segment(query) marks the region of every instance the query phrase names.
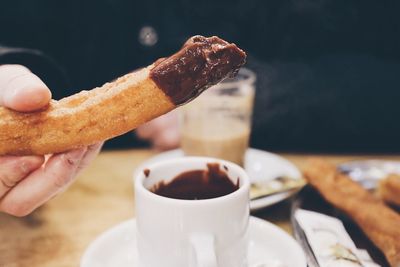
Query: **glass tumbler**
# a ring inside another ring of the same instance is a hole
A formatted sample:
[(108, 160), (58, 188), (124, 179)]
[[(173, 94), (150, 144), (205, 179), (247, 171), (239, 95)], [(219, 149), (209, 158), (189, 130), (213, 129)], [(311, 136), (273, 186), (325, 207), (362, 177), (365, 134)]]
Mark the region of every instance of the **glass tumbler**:
[(244, 164), (244, 156), (249, 143), (249, 139), (251, 130), (251, 122), (254, 100), (256, 75), (248, 69), (242, 68), (234, 78), (229, 78), (210, 88), (195, 100), (187, 105), (183, 106), (180, 110), (181, 147), (185, 154), (189, 156), (205, 156), (219, 158), (233, 162), (241, 166)]

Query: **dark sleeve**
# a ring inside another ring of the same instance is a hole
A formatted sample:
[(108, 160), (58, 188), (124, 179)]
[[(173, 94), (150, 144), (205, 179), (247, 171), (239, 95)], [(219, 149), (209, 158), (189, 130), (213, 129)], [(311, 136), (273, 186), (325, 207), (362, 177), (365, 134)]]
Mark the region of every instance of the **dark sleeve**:
[(62, 67), (54, 60), (50, 57), (38, 50), (21, 48), (16, 48), (4, 46), (0, 46), (0, 65), (7, 64), (19, 64), (24, 66), (28, 68), (35, 74), (42, 79), (51, 90), (53, 94), (53, 98), (58, 99), (62, 96), (65, 91), (69, 86), (69, 81), (67, 77), (66, 73)]
[(398, 122), (400, 114), (400, 62), (393, 60), (366, 56), (338, 55), (317, 58), (313, 60), (298, 62), (283, 61), (265, 62), (250, 58), (247, 66), (255, 71), (258, 77), (253, 123), (252, 146), (271, 150), (286, 151), (341, 152), (400, 152), (400, 126)]

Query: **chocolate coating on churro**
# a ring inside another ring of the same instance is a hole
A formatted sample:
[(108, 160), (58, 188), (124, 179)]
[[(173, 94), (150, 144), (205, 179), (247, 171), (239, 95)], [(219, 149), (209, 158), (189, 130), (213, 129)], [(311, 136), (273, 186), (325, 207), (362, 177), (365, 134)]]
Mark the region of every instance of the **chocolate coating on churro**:
[(42, 155), (58, 153), (81, 147), (87, 146), (126, 133), (144, 123), (170, 111), (195, 97), (208, 87), (218, 82), (227, 76), (234, 73), (244, 62), (245, 53), (235, 46), (215, 37), (207, 38), (198, 36), (190, 39), (179, 52), (168, 58), (159, 60), (146, 68), (130, 73), (100, 87), (78, 93), (59, 100), (52, 100), (46, 110), (30, 113), (20, 113), (0, 106), (0, 155)]
[(150, 72), (150, 77), (164, 92), (171, 100), (176, 105), (181, 105), (193, 99), (209, 87), (219, 82), (229, 76), (233, 76), (245, 62), (246, 54), (234, 44), (229, 43), (215, 36), (207, 38), (202, 36), (194, 36), (186, 42), (180, 51), (167, 58), (158, 60), (154, 65), (154, 67)]

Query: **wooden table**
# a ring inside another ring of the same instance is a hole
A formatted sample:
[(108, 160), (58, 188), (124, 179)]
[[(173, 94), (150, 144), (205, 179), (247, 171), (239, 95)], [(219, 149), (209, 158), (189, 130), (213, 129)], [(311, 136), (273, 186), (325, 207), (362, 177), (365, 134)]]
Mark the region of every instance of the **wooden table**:
[[(132, 184), (132, 172), (139, 164), (156, 153), (149, 150), (131, 150), (129, 151), (117, 151), (103, 152), (87, 170), (83, 172), (77, 182), (67, 191), (54, 199), (32, 214), (24, 218), (16, 218), (0, 213), (0, 267), (64, 267), (79, 266), (80, 259), (85, 249), (96, 236), (110, 227), (124, 220), (134, 217), (134, 200)], [(290, 199), (252, 215), (266, 219), (278, 225), (287, 231), (291, 232), (289, 220)], [(379, 158), (400, 160), (400, 156), (348, 156), (320, 155), (334, 163), (363, 158)], [(284, 156), (301, 168), (305, 163), (307, 155), (295, 154), (284, 154)]]

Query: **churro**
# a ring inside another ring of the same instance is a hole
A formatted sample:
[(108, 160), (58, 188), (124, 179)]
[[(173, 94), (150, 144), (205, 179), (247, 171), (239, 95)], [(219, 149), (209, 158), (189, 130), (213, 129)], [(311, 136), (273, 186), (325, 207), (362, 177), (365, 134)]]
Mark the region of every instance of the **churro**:
[(391, 174), (383, 179), (379, 182), (378, 191), (378, 195), (386, 202), (400, 207), (400, 175), (396, 174)]
[(114, 81), (89, 91), (84, 91), (57, 101), (52, 100), (46, 110), (32, 113), (20, 113), (0, 106), (0, 155), (41, 155), (61, 152), (88, 145), (123, 134), (154, 118), (170, 111), (180, 105), (187, 103), (209, 87), (234, 74), (245, 62), (246, 54), (235, 45), (227, 42), (217, 37), (194, 36), (185, 43), (181, 50), (169, 57), (157, 60), (154, 64), (135, 72), (126, 75)]
[(323, 160), (317, 159), (312, 159), (304, 171), (305, 179), (330, 203), (345, 213), (354, 220), (373, 243), (381, 250), (392, 267), (400, 267), (400, 215), (385, 205), (383, 201), (374, 196), (360, 185), (352, 180), (347, 176), (338, 172), (336, 167)]

